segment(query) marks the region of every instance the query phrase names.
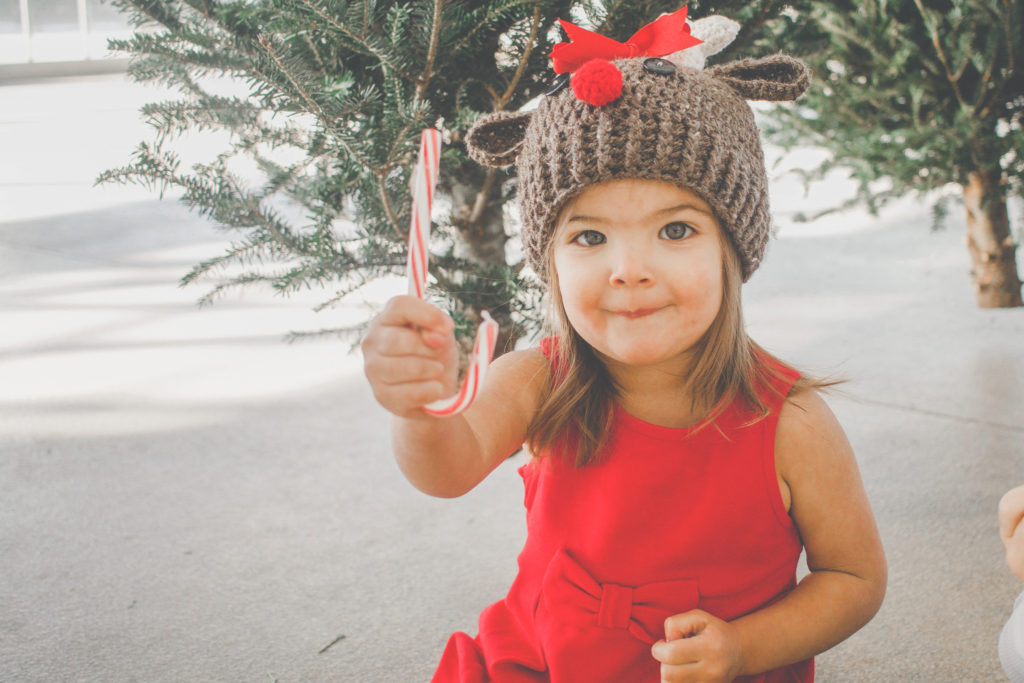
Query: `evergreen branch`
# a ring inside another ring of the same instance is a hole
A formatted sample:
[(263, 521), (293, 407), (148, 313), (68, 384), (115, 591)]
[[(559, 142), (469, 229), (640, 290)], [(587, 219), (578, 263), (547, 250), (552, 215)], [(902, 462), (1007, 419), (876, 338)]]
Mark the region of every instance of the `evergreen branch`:
[(327, 75), (328, 71), (327, 67), (319, 51), (311, 37), (309, 32), (305, 31), (302, 35), (305, 42), (313, 55), (321, 75)]
[(158, 196), (162, 199), (168, 187), (178, 185), (176, 173), (180, 160), (176, 154), (151, 147), (147, 142), (141, 142), (133, 153), (133, 165), (103, 171), (97, 179), (95, 185), (117, 182), (121, 184), (136, 183), (148, 189), (158, 188)]
[[(364, 49), (368, 54), (372, 55), (406, 81), (413, 82), (409, 75), (403, 72), (403, 68), (397, 64), (386, 54), (367, 41), (364, 35), (358, 35), (334, 17), (329, 14), (311, 0), (297, 0), (323, 19), (326, 23), (342, 33)], [(364, 16), (364, 28), (368, 21)]]
[(968, 67), (971, 63), (971, 54), (965, 54), (958, 69), (953, 75), (951, 80), (959, 84), (963, 77)]
[(316, 256), (315, 252), (311, 251), (300, 241), (289, 235), (282, 222), (274, 216), (272, 212), (261, 209), (259, 198), (251, 197), (247, 216), (261, 226), (280, 244), (292, 252), (311, 257)]
[(343, 274), (332, 270), (332, 264), (317, 261), (304, 263), (273, 277), (272, 287), (281, 295), (287, 295), (299, 290), (303, 287), (310, 287), (312, 282), (320, 284), (343, 276)]
[(245, 264), (255, 261), (262, 261), (260, 252), (264, 248), (260, 242), (246, 243), (239, 246), (234, 245), (227, 251), (215, 257), (203, 261), (196, 265), (180, 280), (179, 285), (183, 287), (192, 284), (215, 270), (226, 268), (233, 262)]
[(759, 14), (743, 23), (737, 36), (717, 58), (722, 61), (730, 61), (734, 54), (742, 53), (746, 46), (761, 29), (768, 20), (777, 14), (778, 0), (768, 0), (760, 6)]
[[(1000, 103), (1003, 88), (989, 90), (988, 86), (997, 60), (993, 58), (989, 63), (978, 89), (982, 94), (974, 111), (979, 118), (986, 119), (991, 115), (992, 109)], [(1001, 5), (1004, 11), (1003, 24), (1007, 55), (1007, 73), (1014, 74), (1014, 49), (1012, 29), (1012, 9), (1009, 4), (1009, 0), (1002, 0)]]
[(284, 190), (291, 199), (304, 206), (309, 206), (302, 196), (303, 192), (302, 181), (302, 174), (309, 166), (318, 160), (312, 156), (306, 156), (303, 160), (285, 168), (266, 156), (253, 152), (252, 158), (260, 168), (268, 177), (268, 181), (263, 190), (263, 198)]
[(534, 47), (541, 18), (539, 5), (534, 7), (534, 11), (530, 33), (526, 47), (521, 56), (515, 73), (504, 94), (498, 102), (495, 111), (503, 110), (512, 96), (525, 71), (530, 56)]
[[(816, 21), (826, 33), (830, 34), (833, 43), (840, 43), (840, 47), (850, 52), (850, 46), (867, 51), (871, 56), (874, 64), (887, 64), (891, 56), (880, 52), (879, 47), (870, 42), (865, 42), (863, 33), (855, 30), (851, 30), (836, 22), (827, 14), (815, 15)], [(842, 42), (835, 40), (842, 37)]]
[(202, 95), (196, 102), (185, 100), (148, 103), (141, 108), (141, 113), (160, 136), (166, 136), (183, 133), (191, 129), (200, 130), (221, 127), (232, 130), (237, 127), (253, 125), (259, 119), (259, 110), (252, 103), (236, 99)]
[(386, 179), (392, 168), (392, 164), (395, 154), (395, 150), (406, 137), (418, 119), (410, 119), (403, 127), (395, 138), (388, 154), (388, 163), (383, 167), (375, 172), (383, 207), (386, 215), (394, 230), (397, 237), (401, 240), (405, 241), (409, 237), (401, 231), (397, 215), (392, 208), (386, 186)]
[[(303, 287), (309, 287), (311, 282), (323, 283), (341, 276), (354, 281), (337, 292), (331, 299), (316, 306), (314, 310), (319, 312), (370, 283), (372, 279), (386, 273), (391, 273), (404, 264), (404, 260), (399, 261), (384, 254), (377, 258), (371, 259), (361, 258), (357, 260), (352, 254), (341, 265), (333, 261), (318, 261), (308, 262), (278, 273), (249, 272), (234, 277), (216, 286), (200, 299), (200, 305), (206, 305), (229, 289), (260, 282), (269, 284), (278, 294), (287, 295)], [(215, 268), (228, 265), (227, 260), (237, 260), (253, 248), (260, 248), (260, 244), (249, 244), (232, 250), (230, 255), (226, 254), (196, 266), (181, 282), (181, 286), (191, 284)]]
[(320, 284), (339, 279), (348, 282), (329, 299), (314, 306), (314, 312), (321, 312), (358, 291), (382, 275), (393, 274), (406, 265), (405, 258), (396, 258), (388, 254), (382, 254), (372, 259), (350, 257), (341, 265), (335, 262), (321, 262), (304, 264), (276, 277), (274, 287), (279, 293), (286, 295), (295, 290), (312, 282)]
[(202, 176), (167, 176), (165, 180), (186, 190), (182, 200), (187, 204), (198, 208), (201, 213), (227, 225), (260, 227), (276, 242), (292, 253), (312, 257), (317, 257), (301, 240), (290, 235), (287, 226), (275, 216), (272, 210), (265, 209), (261, 206), (262, 198), (246, 193), (233, 176), (223, 169), (223, 155), (216, 166), (198, 167), (205, 175), (216, 174), (212, 186), (208, 179)]
[(346, 136), (339, 132), (345, 128), (343, 124), (327, 114), (299, 82), (275, 50), (269, 39), (264, 36), (259, 36), (258, 41), (311, 111), (322, 121), (334, 127), (338, 132), (335, 137), (349, 155), (367, 170), (374, 171), (374, 167), (368, 160), (364, 159), (349, 142)]
[[(802, 212), (797, 212), (791, 215), (791, 219), (796, 223), (808, 223), (817, 221), (825, 217), (848, 211), (865, 202), (864, 193), (860, 187), (857, 194), (850, 198), (843, 200), (839, 205), (819, 210), (809, 215)], [(874, 210), (870, 212), (874, 215)], [(884, 206), (885, 201), (881, 202)]]
[(223, 23), (215, 14), (208, 0), (200, 0), (200, 4), (192, 0), (180, 0), (186, 5), (192, 9), (198, 14), (206, 19), (229, 34), (233, 33), (230, 28)]
[(1013, 42), (1012, 15), (1012, 9), (1011, 0), (1002, 0), (1001, 4), (1005, 15), (1003, 25), (1005, 32), (1007, 45), (1008, 59), (1007, 68), (1009, 73), (1015, 73), (1015, 54)]
[[(145, 61), (140, 63), (133, 61), (129, 70), (136, 79), (171, 83), (176, 82), (186, 90), (194, 92), (199, 90), (188, 75), (189, 69), (203, 73), (248, 73), (252, 65), (248, 54), (242, 56), (232, 53), (233, 45), (223, 46), (223, 51), (217, 52), (218, 44), (207, 36), (193, 31), (182, 30), (175, 33), (135, 34), (128, 40), (108, 41), (111, 50), (153, 56), (152, 64)], [(153, 67), (149, 73), (144, 72), (147, 66)], [(190, 44), (198, 49), (186, 49)]]
[(436, 59), (440, 32), (441, 18), (443, 7), (443, 0), (434, 0), (434, 9), (430, 40), (426, 62), (421, 76), (417, 80), (416, 91), (414, 101), (422, 101), (433, 73), (434, 63)]
[(381, 168), (381, 175), (386, 177), (390, 172), (394, 164), (396, 156), (396, 150), (407, 138), (410, 134), (414, 126), (423, 125), (421, 118), (413, 117), (408, 119), (404, 125), (394, 137), (392, 144), (388, 152), (386, 165)]
[(112, 3), (118, 10), (127, 10), (132, 15), (133, 23), (138, 27), (147, 23), (146, 18), (160, 24), (173, 31), (181, 28), (182, 24), (179, 16), (173, 12), (170, 3), (159, 0), (118, 0)]
[[(526, 46), (521, 55), (514, 75), (505, 92), (495, 103), (495, 111), (504, 110), (515, 91), (524, 73), (535, 44), (541, 18), (540, 7), (535, 5), (533, 14), (530, 32)], [(481, 218), (487, 206), (488, 200), (497, 177), (498, 168), (489, 168), (482, 186), (475, 199), (468, 221), (470, 225), (476, 224)], [(492, 95), (497, 95), (495, 91), (488, 87)]]
[[(993, 89), (990, 93), (988, 86), (990, 82), (996, 62), (996, 59), (991, 59), (981, 79), (978, 89), (980, 96), (973, 110), (975, 116), (981, 119), (987, 119), (991, 113), (992, 107), (998, 103), (1000, 98), (998, 90)], [(1007, 45), (1008, 50), (1012, 50), (1012, 46)]]
[(209, 3), (208, 0), (201, 0), (201, 4), (197, 4), (194, 0), (181, 0), (183, 4), (190, 8), (197, 14), (228, 35), (235, 35), (236, 32), (229, 26), (224, 23), (221, 19), (217, 17)]
[(484, 17), (474, 23), (472, 29), (464, 34), (459, 41), (453, 44), (449, 51), (450, 54), (458, 54), (469, 41), (474, 37), (476, 33), (489, 25), (491, 20), (495, 17), (499, 17), (506, 11), (519, 5), (527, 5), (536, 0), (519, 0), (505, 5), (497, 9), (488, 9)]
[(333, 125), (337, 123), (333, 118), (328, 116), (320, 106), (302, 86), (274, 48), (270, 40), (261, 34), (258, 38), (258, 42), (281, 71), (299, 96), (306, 104), (309, 109), (313, 112), (322, 120)]
[(447, 277), (436, 262), (432, 261), (428, 263), (428, 272), (434, 277), (440, 288), (446, 292), (453, 293), (457, 291), (454, 285)]
[(361, 277), (359, 280), (338, 291), (330, 298), (314, 307), (313, 311), (318, 313), (332, 307), (345, 298), (353, 294), (369, 284), (371, 280), (366, 277)]
[(923, 0), (913, 0), (930, 35), (932, 44), (935, 49), (937, 56), (945, 71), (946, 76), (952, 88), (958, 102), (963, 106), (968, 106), (959, 87), (959, 80), (951, 71), (949, 62), (944, 50), (943, 50), (934, 18), (929, 16), (921, 1)]
[[(248, 153), (256, 156), (255, 148), (259, 145), (266, 145), (273, 149), (286, 146), (306, 151), (311, 143), (306, 135), (308, 131), (288, 125), (278, 128), (260, 125), (250, 132), (240, 132), (235, 131), (238, 136), (238, 141), (231, 146), (231, 153)], [(310, 155), (311, 159), (316, 160), (314, 156)]]
[(475, 199), (473, 208), (467, 221), (469, 225), (474, 225), (479, 222), (487, 205), (489, 196), (491, 194), (499, 169), (492, 167), (488, 169), (484, 182)]
[(600, 29), (601, 34), (608, 30), (607, 29), (606, 25), (609, 19), (615, 15), (624, 4), (632, 4), (632, 2), (627, 3), (626, 0), (607, 0), (601, 3), (604, 9), (605, 16), (604, 17), (605, 23), (603, 23)]
[(386, 186), (386, 174), (379, 172), (375, 172), (376, 177), (382, 203), (384, 209), (388, 220), (391, 224), (397, 237), (401, 240), (405, 240), (409, 237), (402, 231), (398, 222), (398, 218), (391, 206)]
[(229, 290), (238, 288), (257, 283), (273, 282), (273, 278), (269, 276), (257, 273), (249, 273), (235, 277), (228, 281), (217, 285), (210, 290), (197, 300), (197, 304), (201, 307), (208, 306), (214, 303), (216, 299)]
[(329, 336), (343, 338), (354, 338), (351, 350), (355, 350), (359, 340), (363, 335), (363, 332), (367, 329), (372, 319), (368, 319), (349, 326), (323, 329), (314, 332), (310, 331), (302, 332), (289, 332), (286, 338), (287, 343), (294, 343), (315, 337), (324, 337)]

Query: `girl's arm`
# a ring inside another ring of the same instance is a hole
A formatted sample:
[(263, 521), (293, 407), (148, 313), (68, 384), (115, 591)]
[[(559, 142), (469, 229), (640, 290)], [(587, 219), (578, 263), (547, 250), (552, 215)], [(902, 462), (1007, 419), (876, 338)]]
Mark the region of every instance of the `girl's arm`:
[(458, 497), (471, 490), (508, 457), (521, 447), (525, 440), (527, 427), (539, 403), (540, 389), (547, 378), (548, 366), (547, 359), (539, 349), (510, 352), (496, 359), (489, 367), (485, 382), (473, 404), (461, 414), (445, 418), (393, 418), (391, 431), (393, 452), (402, 471), (412, 484), (425, 493), (441, 497)]
[(414, 486), (431, 495), (454, 498), (469, 491), (523, 444), (527, 428), (548, 380), (548, 362), (539, 349), (507, 353), (493, 362), (473, 404), (461, 414), (443, 418), (432, 417), (421, 410), (422, 405), (453, 395), (457, 389), (457, 353), (451, 320), (443, 311), (414, 297), (403, 296), (392, 299), (380, 316), (374, 320), (363, 343), (364, 368), (378, 402), (394, 414), (391, 427), (393, 452), (402, 471)]
[(662, 674), (665, 681), (730, 680), (735, 676), (763, 672), (811, 657), (839, 643), (866, 624), (878, 610), (884, 597), (887, 571), (882, 545), (851, 447), (832, 413), (817, 392), (804, 392), (787, 400), (780, 413), (776, 439), (776, 467), (791, 500), (790, 511), (805, 545), (809, 573), (782, 601), (728, 623), (698, 610), (671, 617), (666, 624), (666, 640), (654, 645), (654, 655), (662, 664)]

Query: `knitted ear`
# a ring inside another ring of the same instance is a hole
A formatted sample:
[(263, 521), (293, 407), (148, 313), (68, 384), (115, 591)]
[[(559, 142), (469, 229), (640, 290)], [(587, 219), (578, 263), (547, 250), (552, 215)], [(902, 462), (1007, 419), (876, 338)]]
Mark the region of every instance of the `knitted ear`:
[(466, 146), (472, 158), (482, 165), (498, 167), (513, 164), (523, 141), (527, 126), (532, 116), (532, 112), (517, 112), (501, 111), (483, 116), (468, 132), (466, 138)]
[(747, 100), (786, 101), (794, 100), (806, 91), (810, 83), (809, 70), (803, 62), (785, 55), (776, 55), (760, 59), (748, 59), (712, 67), (705, 72), (725, 83)]

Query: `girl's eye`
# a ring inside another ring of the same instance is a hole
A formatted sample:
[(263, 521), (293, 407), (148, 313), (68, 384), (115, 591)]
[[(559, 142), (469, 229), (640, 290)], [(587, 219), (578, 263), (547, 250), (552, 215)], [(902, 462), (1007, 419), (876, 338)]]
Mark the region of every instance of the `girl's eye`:
[(659, 232), (659, 236), (671, 240), (679, 240), (683, 239), (693, 232), (693, 228), (687, 224), (679, 222), (673, 222), (663, 227)]
[(606, 238), (602, 233), (592, 230), (585, 230), (574, 237), (572, 241), (574, 243), (583, 246), (595, 246), (604, 243)]

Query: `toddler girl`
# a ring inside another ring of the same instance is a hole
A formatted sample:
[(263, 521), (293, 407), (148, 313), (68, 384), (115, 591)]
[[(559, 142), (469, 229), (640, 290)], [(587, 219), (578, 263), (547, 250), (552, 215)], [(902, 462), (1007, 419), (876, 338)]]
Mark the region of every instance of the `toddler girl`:
[[(746, 99), (793, 100), (808, 87), (806, 67), (785, 55), (703, 69), (703, 57), (729, 42), (734, 26), (713, 22), (694, 32), (705, 41), (695, 47), (682, 11), (656, 20), (623, 45), (563, 23), (574, 42), (555, 47), (555, 70), (563, 73), (534, 112), (502, 112), (483, 117), (466, 138), (473, 158), (489, 166), (516, 163), (524, 247), (530, 264), (549, 290), (553, 333), (535, 348), (510, 352), (495, 360), (475, 404), (457, 417), (431, 418), (420, 407), (455, 393), (458, 357), (450, 319), (439, 308), (409, 296), (395, 297), (372, 325), (363, 345), (366, 372), (378, 401), (392, 413), (394, 455), (407, 478), (424, 493), (451, 498), (469, 491), (525, 442), (533, 458), (520, 471), (525, 481), (528, 536), (509, 595), (482, 611), (477, 638), (458, 632), (449, 641), (433, 680), (510, 682), (785, 681), (813, 681), (813, 656), (851, 635), (876, 613), (884, 593), (886, 568), (881, 545), (850, 445), (812, 382), (759, 347), (744, 333), (739, 290), (760, 263), (770, 232), (764, 165), (756, 126)], [(796, 564), (804, 547), (810, 573), (796, 584)]]

